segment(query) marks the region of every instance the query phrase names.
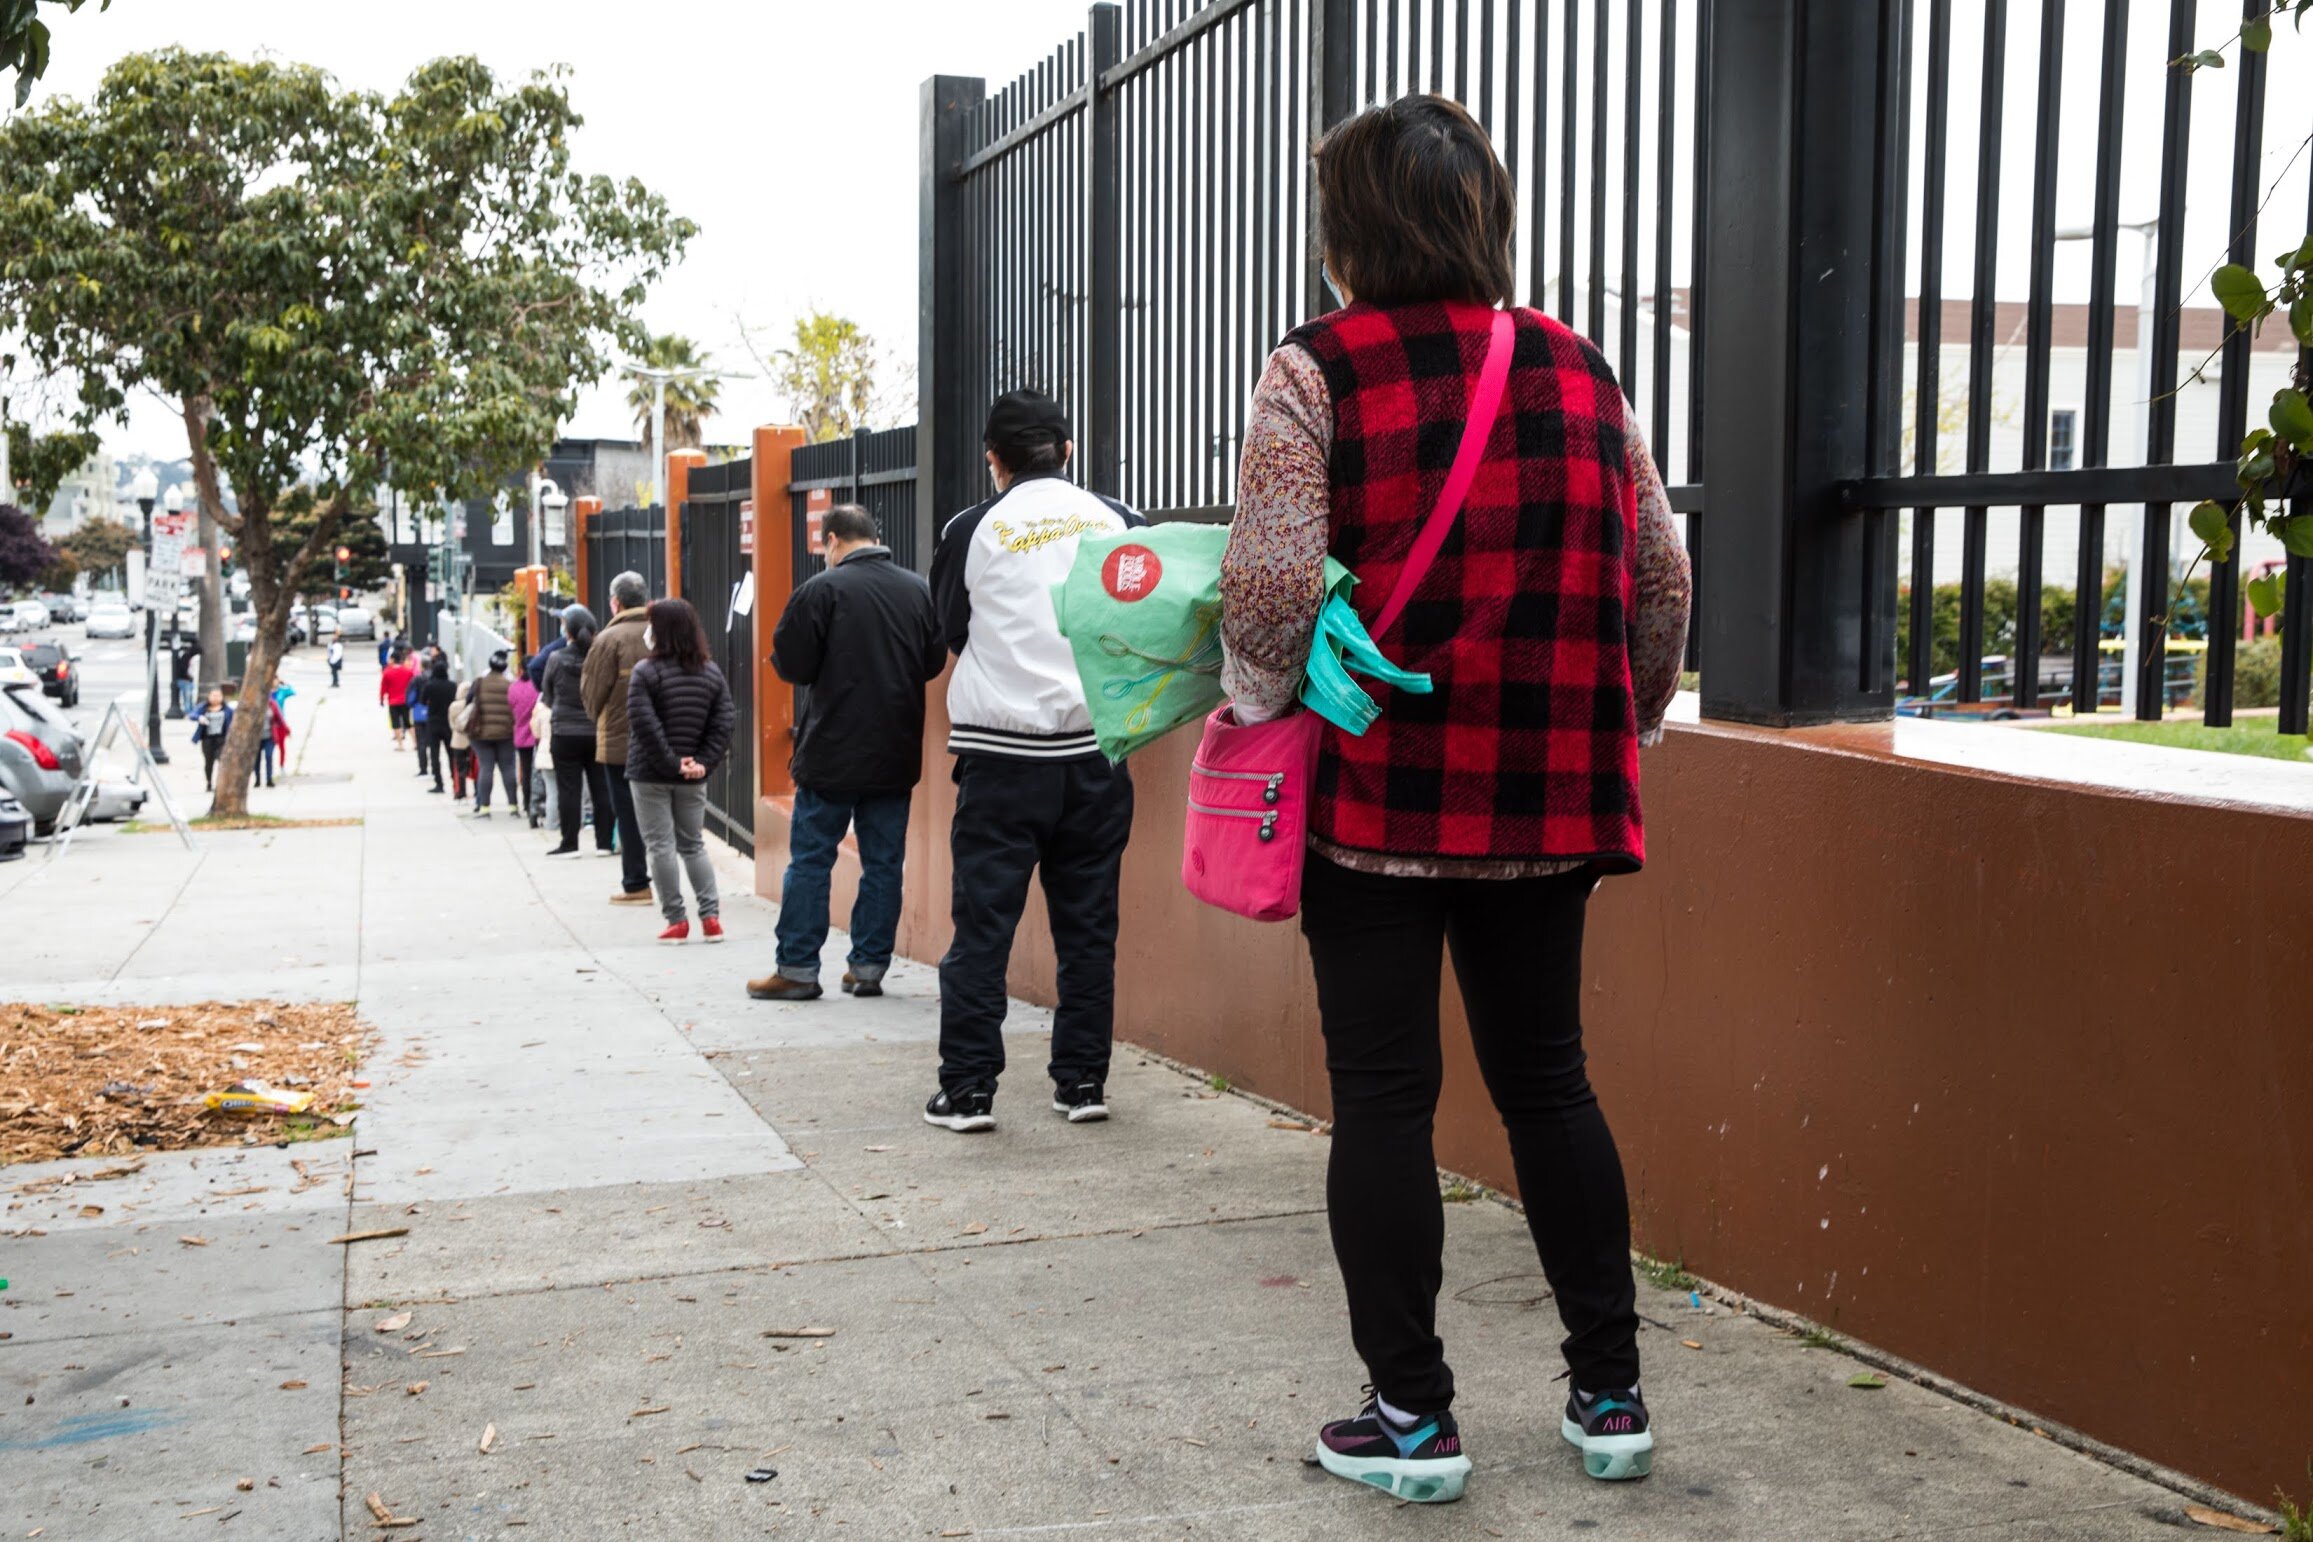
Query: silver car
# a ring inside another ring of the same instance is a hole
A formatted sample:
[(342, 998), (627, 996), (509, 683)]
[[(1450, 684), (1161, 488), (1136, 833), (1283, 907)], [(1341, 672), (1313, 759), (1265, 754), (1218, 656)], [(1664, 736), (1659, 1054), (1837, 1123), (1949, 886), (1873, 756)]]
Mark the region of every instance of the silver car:
[(47, 836), (70, 800), (83, 772), (83, 748), (72, 724), (43, 699), (37, 686), (0, 686), (0, 786), (13, 794), (33, 817), (36, 833)]
[(84, 635), (91, 639), (108, 637), (119, 638), (134, 638), (138, 631), (138, 624), (128, 607), (116, 601), (100, 601), (92, 605), (85, 623)]

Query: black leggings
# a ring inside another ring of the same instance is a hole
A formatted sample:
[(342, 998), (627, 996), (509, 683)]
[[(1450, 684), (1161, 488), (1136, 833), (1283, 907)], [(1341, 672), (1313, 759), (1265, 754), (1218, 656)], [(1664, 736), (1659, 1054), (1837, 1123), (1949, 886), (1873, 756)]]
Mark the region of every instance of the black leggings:
[(1568, 1334), (1562, 1346), (1578, 1389), (1594, 1392), (1633, 1386), (1639, 1376), (1627, 1195), (1618, 1151), (1586, 1076), (1580, 1021), (1583, 922), (1592, 874), (1498, 881), (1384, 877), (1348, 870), (1311, 853), (1304, 885), (1302, 923), (1314, 961), (1334, 1110), (1327, 1189), (1332, 1236), (1348, 1299), (1353, 1341), (1379, 1394), (1403, 1411), (1429, 1412), (1449, 1407), (1455, 1386), (1435, 1329), (1435, 1301), (1442, 1282), (1443, 1214), (1431, 1142), (1442, 1073), (1438, 1015), (1442, 950), (1450, 946), (1481, 1073), (1505, 1126), (1531, 1233)]
[(214, 772), (223, 748), (223, 736), (219, 734), (204, 734), (201, 740), (205, 785), (209, 790), (213, 790)]
[(595, 758), (595, 740), (592, 734), (565, 735), (555, 734), (548, 740), (557, 788), (561, 846), (575, 849), (580, 831), (582, 789), (591, 798), (594, 811), (594, 836), (598, 850), (612, 850), (614, 825), (607, 771)]

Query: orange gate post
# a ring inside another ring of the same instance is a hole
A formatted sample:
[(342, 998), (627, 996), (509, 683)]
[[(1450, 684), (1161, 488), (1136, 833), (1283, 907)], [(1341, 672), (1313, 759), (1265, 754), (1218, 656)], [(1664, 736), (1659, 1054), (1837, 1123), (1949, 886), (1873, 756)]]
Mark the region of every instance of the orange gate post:
[(774, 817), (771, 802), (792, 796), (793, 786), (788, 772), (794, 717), (794, 690), (770, 668), (771, 638), (794, 587), (790, 482), (792, 453), (808, 441), (803, 428), (763, 426), (753, 433), (751, 480), (752, 563), (755, 582), (753, 662), (756, 698), (758, 805), (756, 812), (756, 892), (776, 895), (785, 863), (785, 841), (774, 844), (763, 838), (775, 826), (784, 831), (784, 815)]
[(681, 512), (688, 493), (688, 483), (692, 471), (707, 464), (704, 452), (695, 448), (673, 451), (667, 458), (665, 515), (666, 575), (665, 595), (670, 598), (682, 596), (681, 561)]

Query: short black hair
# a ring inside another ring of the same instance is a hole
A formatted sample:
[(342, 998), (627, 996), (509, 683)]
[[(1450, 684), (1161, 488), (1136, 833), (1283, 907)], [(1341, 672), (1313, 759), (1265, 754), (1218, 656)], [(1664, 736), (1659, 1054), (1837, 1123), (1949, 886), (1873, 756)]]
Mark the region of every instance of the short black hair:
[(1516, 190), (1484, 130), (1461, 105), (1441, 96), (1417, 94), (1371, 109), (1331, 129), (1315, 152), (1323, 247), (1336, 278), (1353, 299), (1383, 306), (1455, 300), (1488, 304), (1513, 304), (1514, 273), (1511, 254), (1516, 221)]
[(880, 532), (874, 515), (862, 505), (847, 503), (833, 506), (822, 517), (822, 533), (824, 541), (848, 543), (879, 540)]

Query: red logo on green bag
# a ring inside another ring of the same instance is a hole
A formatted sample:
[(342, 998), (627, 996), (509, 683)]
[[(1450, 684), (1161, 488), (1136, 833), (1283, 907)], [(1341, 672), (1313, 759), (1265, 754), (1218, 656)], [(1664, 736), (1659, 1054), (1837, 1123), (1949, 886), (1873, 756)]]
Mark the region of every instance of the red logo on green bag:
[(1156, 553), (1142, 545), (1123, 545), (1111, 552), (1102, 568), (1102, 581), (1108, 593), (1119, 602), (1136, 602), (1152, 593), (1161, 581), (1162, 565)]

